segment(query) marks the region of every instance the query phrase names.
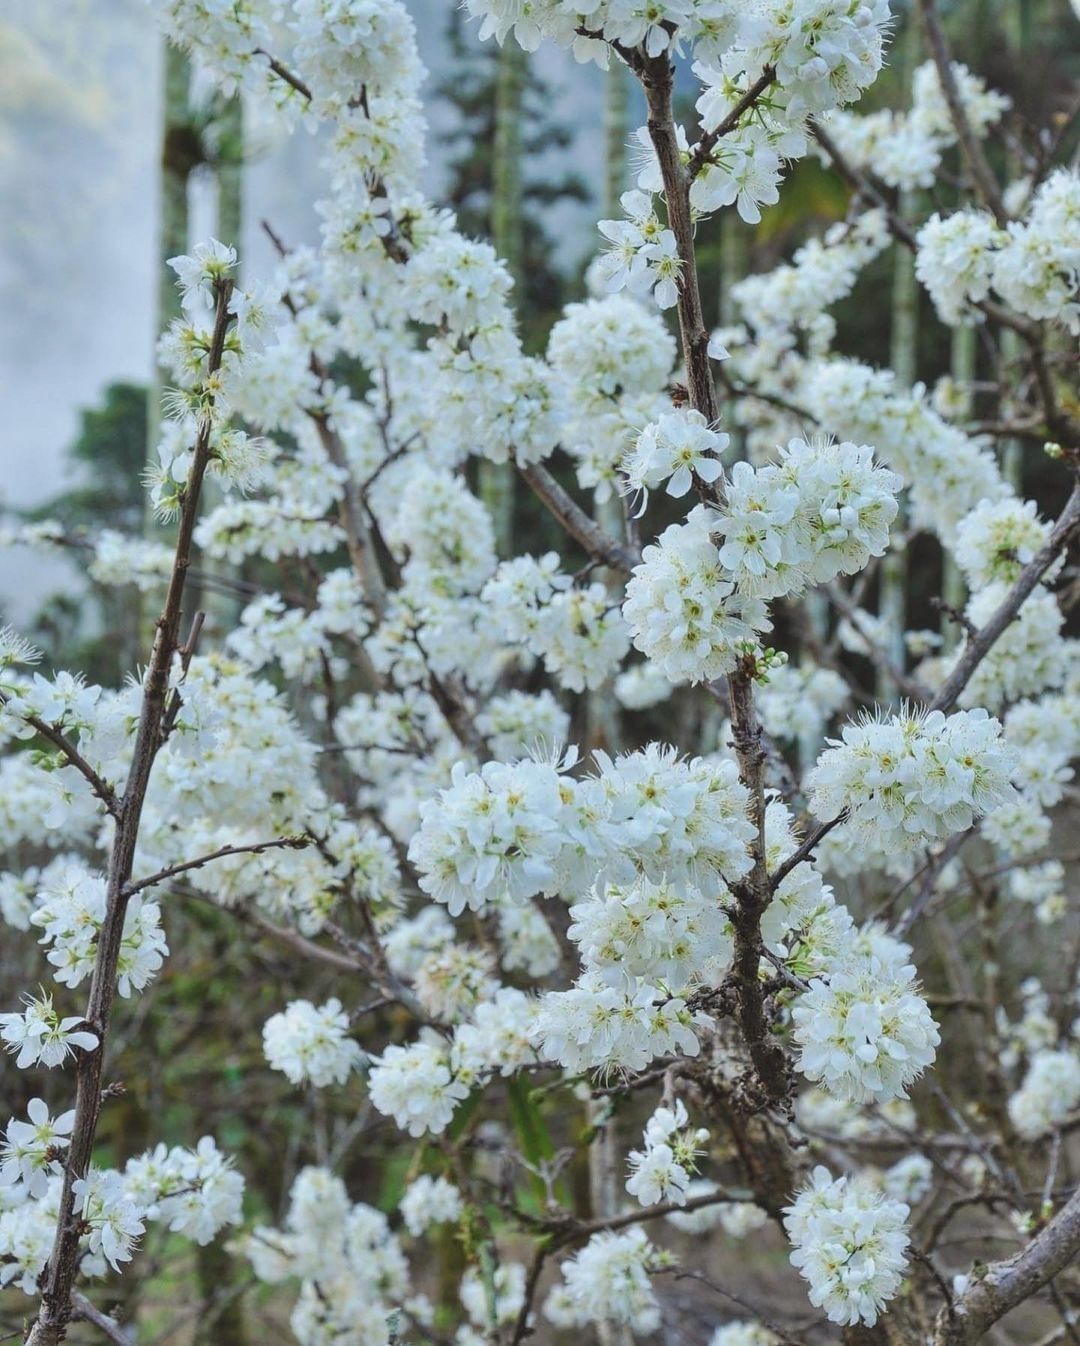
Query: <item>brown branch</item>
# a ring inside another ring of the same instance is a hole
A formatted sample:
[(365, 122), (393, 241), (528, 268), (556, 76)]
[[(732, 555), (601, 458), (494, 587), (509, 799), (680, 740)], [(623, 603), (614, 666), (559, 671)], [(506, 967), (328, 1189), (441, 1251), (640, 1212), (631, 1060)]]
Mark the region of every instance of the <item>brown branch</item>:
[(312, 99), (312, 94), (308, 85), (273, 56), (263, 48), (254, 48), (252, 55), (265, 57), (271, 71), (283, 81), (301, 95), (309, 103)]
[(157, 885), (175, 876), (204, 866), (218, 859), (245, 854), (258, 854), (275, 849), (303, 849), (311, 844), (311, 839), (303, 835), (294, 835), (247, 845), (227, 845), (197, 858), (164, 868), (149, 876), (126, 885), (124, 891), (128, 898), (143, 890)]
[(77, 1291), (72, 1293), (72, 1305), (76, 1316), (97, 1327), (114, 1346), (135, 1346), (135, 1339), (132, 1333), (113, 1318), (100, 1311), (85, 1295)]
[(290, 927), (279, 926), (252, 908), (238, 912), (241, 917), (272, 939), (305, 958), (344, 972), (358, 972), (367, 970), (363, 962), (359, 959), (326, 947), (309, 939)]
[(769, 880), (771, 892), (775, 892), (786, 877), (800, 864), (813, 858), (813, 853), (822, 840), (836, 827), (846, 820), (847, 814), (843, 812), (830, 820), (819, 824), (797, 849), (780, 864)]
[[(759, 973), (763, 947), (759, 924), (772, 895), (765, 858), (765, 795), (764, 770), (766, 755), (753, 699), (754, 659), (743, 658), (727, 678), (733, 743), (742, 781), (750, 793), (749, 816), (757, 834), (751, 845), (752, 871), (735, 887), (733, 975), (737, 990), (739, 1023), (760, 1084), (769, 1102), (783, 1104), (790, 1093), (790, 1064), (784, 1050), (770, 1032)], [(661, 171), (669, 226), (674, 233), (680, 263), (678, 314), (690, 404), (711, 425), (719, 419), (719, 404), (708, 351), (708, 333), (704, 323), (696, 261), (688, 174), (681, 161), (672, 109), (673, 69), (667, 54), (644, 60), (640, 74), (648, 109), (648, 131)], [(722, 485), (709, 487), (698, 481), (698, 494), (713, 505), (723, 500)]]
[(888, 678), (902, 695), (918, 701), (927, 699), (927, 690), (905, 672), (903, 668), (896, 665), (864, 629), (862, 623), (862, 610), (838, 584), (833, 583), (821, 587), (819, 591), (824, 592), (828, 600), (851, 624), (866, 643), (866, 656), (874, 666)]
[(629, 573), (641, 558), (630, 548), (614, 539), (582, 509), (546, 468), (536, 462), (519, 466), (520, 475), (557, 520), (593, 559), (610, 567)]
[(713, 131), (704, 134), (694, 149), (687, 165), (687, 175), (690, 180), (696, 178), (709, 159), (718, 141), (738, 127), (747, 111), (753, 107), (761, 96), (774, 82), (776, 76), (774, 67), (766, 66), (758, 78), (743, 95), (728, 114)]
[(982, 628), (965, 642), (959, 661), (929, 705), (930, 710), (949, 710), (955, 703), (977, 668), (1000, 636), (1018, 615), (1022, 606), (1060, 553), (1067, 547), (1080, 528), (1080, 482), (1074, 488), (1046, 543), (1026, 566), (999, 607)]
[(671, 1201), (587, 1220), (581, 1220), (571, 1215), (547, 1217), (527, 1217), (526, 1221), (530, 1226), (553, 1232), (557, 1238), (554, 1246), (564, 1246), (571, 1242), (590, 1237), (595, 1233), (618, 1230), (673, 1214), (688, 1213), (714, 1205), (726, 1203), (753, 1203), (754, 1195), (746, 1191), (733, 1193), (723, 1188), (688, 1198), (682, 1203)]
[(739, 1023), (757, 1076), (769, 1099), (778, 1103), (787, 1099), (791, 1083), (790, 1063), (784, 1051), (770, 1031), (759, 974), (763, 950), (760, 924), (773, 892), (765, 861), (765, 820), (764, 765), (766, 758), (761, 741), (761, 731), (753, 701), (753, 678), (745, 660), (728, 678), (732, 740), (743, 783), (750, 792), (749, 814), (758, 832), (750, 847), (753, 865), (746, 878), (731, 888), (737, 903), (732, 909), (733, 942), (732, 973), (736, 985)]
[[(79, 1223), (74, 1217), (74, 1182), (86, 1176), (91, 1161), (102, 1102), (101, 1084), (110, 1019), (116, 993), (117, 971), (131, 876), (143, 806), (161, 740), (173, 658), (178, 648), (181, 608), (202, 484), (210, 459), (212, 409), (205, 414), (197, 430), (188, 479), (184, 487), (173, 562), (163, 608), (156, 626), (133, 751), (107, 867), (105, 916), (98, 937), (85, 1020), (97, 1034), (98, 1049), (80, 1053), (77, 1071), (75, 1117), (65, 1166), (53, 1250), (43, 1276), (42, 1302), (27, 1339), (27, 1346), (58, 1346), (72, 1315), (72, 1292), (79, 1265)], [(215, 281), (215, 317), (207, 364), (208, 378), (220, 370), (230, 318), (229, 307), (233, 286), (231, 280)]]
[(678, 295), (678, 314), (691, 406), (704, 415), (707, 423), (712, 426), (719, 420), (719, 405), (708, 352), (709, 335), (704, 322), (695, 257), (693, 221), (689, 200), (689, 174), (682, 164), (672, 109), (673, 69), (667, 54), (645, 60), (640, 75), (648, 107), (648, 131), (661, 171), (669, 226), (674, 235), (681, 264)]
[(986, 158), (979, 140), (975, 135), (963, 104), (953, 69), (952, 56), (936, 10), (935, 0), (916, 0), (923, 29), (938, 75), (942, 91), (965, 163), (981, 199), (1000, 225), (1004, 225), (1009, 217), (1004, 205), (999, 185)]
[(834, 168), (856, 194), (883, 212), (889, 231), (895, 239), (914, 252), (917, 247), (915, 231), (892, 207), (882, 192), (845, 157), (821, 123), (813, 119), (810, 123), (811, 133), (828, 156)]
[(1058, 1214), (1017, 1255), (988, 1266), (982, 1275), (973, 1276), (967, 1289), (955, 1298), (952, 1315), (944, 1308), (939, 1312), (933, 1346), (972, 1346), (1006, 1313), (1032, 1296), (1074, 1261), (1080, 1250), (1080, 1191), (1079, 1187)]
[(94, 769), (60, 730), (42, 720), (37, 715), (24, 715), (23, 719), (42, 737), (64, 754), (68, 761), (87, 781), (94, 793), (104, 805), (109, 814), (118, 819), (121, 809), (121, 802), (112, 787)]

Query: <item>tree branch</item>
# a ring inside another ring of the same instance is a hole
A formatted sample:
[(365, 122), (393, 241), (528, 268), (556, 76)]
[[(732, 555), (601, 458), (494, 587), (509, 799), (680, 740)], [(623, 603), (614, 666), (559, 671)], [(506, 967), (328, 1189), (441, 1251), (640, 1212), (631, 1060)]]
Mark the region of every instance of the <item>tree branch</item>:
[(994, 216), (999, 225), (1004, 225), (1009, 219), (1002, 197), (1000, 188), (967, 116), (953, 70), (952, 56), (936, 10), (935, 0), (916, 0), (924, 31), (938, 75), (941, 87), (965, 163), (981, 199)]
[(536, 463), (519, 465), (519, 473), (552, 514), (593, 559), (615, 569), (629, 573), (640, 560), (633, 550), (614, 539), (580, 507), (547, 469)]
[(1080, 1251), (1080, 1191), (1079, 1187), (1059, 1212), (1024, 1249), (1012, 1257), (990, 1265), (983, 1275), (973, 1278), (965, 1291), (954, 1299), (951, 1317), (945, 1307), (939, 1312), (933, 1346), (970, 1346), (981, 1338), (989, 1328), (1013, 1308), (1032, 1296), (1072, 1262)]
[(96, 796), (101, 800), (109, 814), (116, 818), (120, 816), (121, 802), (108, 782), (103, 779), (85, 759), (62, 732), (34, 715), (27, 715), (22, 718), (39, 734), (65, 755), (69, 764), (77, 770), (87, 781)]
[(1067, 547), (1080, 528), (1080, 482), (1078, 482), (1045, 544), (1025, 567), (1002, 603), (983, 627), (966, 641), (958, 663), (930, 703), (928, 709), (948, 711), (953, 706), (981, 662), (1004, 631), (1018, 615), (1022, 606), (1060, 553)]
[(75, 1291), (72, 1296), (72, 1305), (76, 1316), (95, 1326), (116, 1346), (135, 1346), (135, 1336), (113, 1318), (103, 1313), (82, 1293)]
[(172, 877), (204, 866), (218, 859), (245, 854), (256, 854), (275, 849), (303, 849), (311, 844), (311, 839), (303, 835), (293, 835), (263, 842), (237, 846), (227, 845), (193, 860), (178, 863), (160, 870), (145, 878), (127, 884), (124, 890), (125, 896), (129, 898), (143, 890), (157, 885)]
[(847, 814), (843, 812), (830, 820), (819, 824), (794, 852), (781, 863), (770, 878), (770, 889), (775, 892), (786, 877), (799, 865), (813, 858), (813, 853), (822, 840), (836, 827), (846, 820)]
[[(102, 1102), (101, 1083), (110, 1018), (116, 992), (118, 962), (128, 901), (127, 886), (131, 875), (144, 801), (161, 740), (173, 656), (178, 649), (182, 602), (202, 484), (210, 459), (212, 412), (208, 411), (199, 424), (182, 501), (173, 562), (162, 612), (157, 622), (130, 765), (109, 858), (106, 880), (106, 912), (99, 934), (85, 1020), (98, 1036), (98, 1048), (80, 1053), (77, 1072), (75, 1115), (65, 1167), (52, 1255), (43, 1275), (42, 1304), (27, 1339), (27, 1346), (58, 1346), (72, 1314), (72, 1294), (79, 1263), (79, 1223), (74, 1217), (74, 1183), (85, 1176), (90, 1166)], [(231, 316), (228, 307), (234, 283), (228, 279), (215, 282), (215, 316), (207, 364), (207, 379), (219, 372)]]
[(717, 142), (738, 126), (746, 112), (754, 106), (760, 97), (775, 80), (775, 68), (766, 65), (762, 73), (714, 130), (703, 135), (691, 154), (687, 167), (687, 176), (692, 181), (709, 160)]

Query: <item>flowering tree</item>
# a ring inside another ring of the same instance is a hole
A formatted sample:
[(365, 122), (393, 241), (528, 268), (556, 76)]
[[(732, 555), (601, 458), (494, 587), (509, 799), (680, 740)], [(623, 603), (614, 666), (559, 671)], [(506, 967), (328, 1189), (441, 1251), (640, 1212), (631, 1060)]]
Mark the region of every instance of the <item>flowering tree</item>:
[[(239, 287), (233, 250), (213, 241), (173, 261), (184, 309), (160, 345), (173, 382), (150, 492), (173, 543), (33, 530), (38, 542), (86, 547), (92, 573), (161, 599), (148, 666), (120, 690), (32, 670), (40, 656), (9, 630), (1, 646), (6, 844), (34, 862), (2, 877), (0, 908), (8, 925), (39, 937), (53, 984), (0, 1018), (17, 1069), (60, 1068), (7, 1125), (0, 1163), (0, 1281), (30, 1297), (28, 1343), (52, 1346), (81, 1318), (117, 1343), (134, 1336), (92, 1299), (93, 1280), (130, 1262), (155, 1223), (199, 1243), (232, 1237), (262, 1281), (290, 1286), (293, 1331), (303, 1346), (423, 1341), (509, 1346), (592, 1325), (605, 1344), (659, 1331), (681, 1341), (686, 1279), (705, 1283), (711, 1346), (831, 1341), (973, 1343), (1019, 1307), (1017, 1342), (1071, 1336), (1080, 1214), (1069, 1149), (1080, 1101), (1073, 955), (1042, 985), (1032, 931), (1069, 928), (1049, 812), (1063, 799), (1080, 732), (1059, 577), (1080, 523), (1080, 489), (1044, 520), (999, 465), (996, 441), (1035, 440), (1074, 472), (1080, 433), (1062, 382), (1079, 323), (1080, 179), (1055, 161), (1065, 132), (1044, 136), (1003, 189), (985, 152), (1007, 102), (951, 58), (932, 0), (918, 0), (930, 60), (913, 73), (910, 112), (849, 112), (881, 67), (889, 20), (885, 0), (598, 0), (468, 0), (483, 37), (628, 66), (648, 102), (635, 178), (592, 273), (597, 296), (567, 307), (542, 358), (522, 353), (504, 264), (420, 194), (423, 135), (413, 23), (398, 0), (162, 0), (164, 29), (226, 96), (239, 88), (289, 124), (322, 128), (328, 181), (319, 252), (286, 247), (276, 275)], [(339, 993), (321, 1004), (285, 996), (261, 1035), (267, 1070), (391, 1119), (412, 1178), (392, 1212), (355, 1201), (327, 1155), (300, 1170), (278, 1226), (244, 1224), (242, 1175), (210, 1136), (107, 1164), (98, 1144), (111, 1039), (168, 956), (162, 901), (209, 898), (303, 960), (333, 968)], [(934, 393), (836, 353), (831, 310), (886, 248), (907, 249), (943, 323), (985, 340), (997, 419), (975, 425), (970, 387), (954, 380)], [(741, 326), (710, 335), (703, 320), (694, 238), (724, 208), (752, 222), (777, 198), (786, 163), (817, 153), (853, 187), (851, 216), (776, 270), (738, 282)], [(564, 539), (550, 554), (497, 556), (491, 519), (469, 484), (475, 459), (514, 465)], [(781, 1319), (747, 1271), (734, 1287), (710, 1279), (707, 1248), (779, 1226), (811, 1309)], [(942, 556), (948, 635), (890, 630), (883, 563), (919, 535)], [(256, 590), (217, 648), (183, 598), (196, 544), (207, 585), (254, 558), (281, 584)], [(443, 1303), (432, 1301), (424, 1247), (456, 1225), (468, 1264)], [(971, 190), (926, 218), (910, 211), (949, 160)], [(687, 61), (701, 85), (693, 126), (672, 119), (673, 67)], [(933, 1069), (974, 1050), (979, 1068), (966, 1098)], [(1001, 983), (1002, 937), (1021, 931), (1022, 988)], [(574, 1200), (565, 1178), (584, 1151), (592, 1172), (592, 1209)], [(986, 1256), (944, 1237), (971, 1210)], [(226, 498), (199, 515), (208, 477)], [(864, 690), (866, 660), (879, 676), (878, 704)], [(929, 993), (911, 960), (920, 939)]]

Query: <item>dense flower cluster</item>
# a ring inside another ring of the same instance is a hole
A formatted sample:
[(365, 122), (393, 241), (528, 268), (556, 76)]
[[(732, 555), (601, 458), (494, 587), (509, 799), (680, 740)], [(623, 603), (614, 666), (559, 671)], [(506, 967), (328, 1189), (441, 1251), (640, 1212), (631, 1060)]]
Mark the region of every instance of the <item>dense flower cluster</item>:
[(908, 1206), (844, 1176), (834, 1180), (828, 1170), (819, 1166), (814, 1171), (811, 1184), (802, 1190), (785, 1214), (785, 1227), (794, 1246), (791, 1259), (809, 1285), (810, 1302), (824, 1309), (831, 1322), (874, 1325), (885, 1303), (897, 1293), (906, 1261)]
[(821, 756), (808, 781), (814, 811), (824, 819), (846, 814), (845, 828), (875, 850), (901, 852), (970, 827), (975, 820), (1012, 798), (1010, 779), (1016, 756), (1002, 737), (1000, 723), (979, 709), (954, 713), (908, 714), (849, 725)]
[[(938, 1029), (914, 983), (914, 967), (872, 956), (842, 961), (826, 980), (815, 979), (793, 1007), (794, 1037), (800, 1048), (799, 1068), (810, 1080), (821, 1081), (830, 1093), (857, 1103), (882, 1102), (905, 1096), (907, 1087), (933, 1062), (939, 1038)], [(911, 951), (905, 946), (899, 946), (902, 955)]]
[(275, 1069), (282, 1071), (294, 1084), (307, 1083), (320, 1087), (333, 1083), (343, 1083), (362, 1058), (359, 1046), (348, 1037), (349, 1021), (337, 999), (331, 999), (319, 1008), (304, 1000), (292, 1001), (286, 1011), (275, 1015), (266, 1021), (263, 1032), (264, 1051), (268, 1062)]
[(545, 1316), (557, 1326), (564, 1327), (594, 1323), (623, 1323), (638, 1335), (652, 1333), (660, 1324), (660, 1308), (648, 1274), (658, 1263), (658, 1255), (641, 1228), (632, 1228), (620, 1233), (605, 1231), (594, 1235), (578, 1254), (560, 1265), (564, 1283), (553, 1290), (545, 1304)]

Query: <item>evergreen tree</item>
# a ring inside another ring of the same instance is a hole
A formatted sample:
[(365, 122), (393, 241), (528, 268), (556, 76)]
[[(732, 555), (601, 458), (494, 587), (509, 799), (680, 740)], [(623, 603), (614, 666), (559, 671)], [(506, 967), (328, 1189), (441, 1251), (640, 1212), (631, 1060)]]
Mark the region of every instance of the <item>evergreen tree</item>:
[[(106, 386), (100, 405), (82, 410), (78, 436), (66, 452), (67, 467), (77, 477), (71, 486), (27, 513), (28, 520), (56, 520), (70, 536), (112, 529), (129, 535), (140, 531), (144, 498), (142, 475), (147, 435), (147, 388), (120, 381)], [(89, 591), (64, 589), (46, 598), (34, 620), (35, 634), (60, 662), (81, 662), (92, 678), (117, 683), (135, 666), (138, 616), (129, 591), (90, 582)]]
[[(590, 195), (580, 175), (570, 170), (543, 176), (527, 175), (515, 190), (520, 204), (520, 223), (503, 219), (506, 195), (496, 191), (496, 145), (499, 121), (500, 52), (496, 44), (478, 44), (458, 9), (451, 11), (446, 40), (452, 60), (447, 76), (437, 87), (437, 94), (453, 106), (457, 114), (451, 127), (436, 137), (447, 149), (445, 161), (449, 176), (445, 198), (457, 213), (460, 230), (473, 236), (495, 239), (497, 233), (516, 232), (517, 255), (510, 259), (520, 288), (516, 304), (530, 346), (541, 345), (566, 296), (566, 278), (555, 261), (555, 246), (543, 220), (550, 206), (563, 201), (587, 201)], [(519, 137), (523, 164), (533, 164), (546, 153), (567, 149), (573, 137), (571, 128), (550, 118), (551, 92), (529, 61), (522, 60), (512, 68), (503, 68), (501, 77), (504, 105), (509, 90), (516, 104), (515, 135)]]

